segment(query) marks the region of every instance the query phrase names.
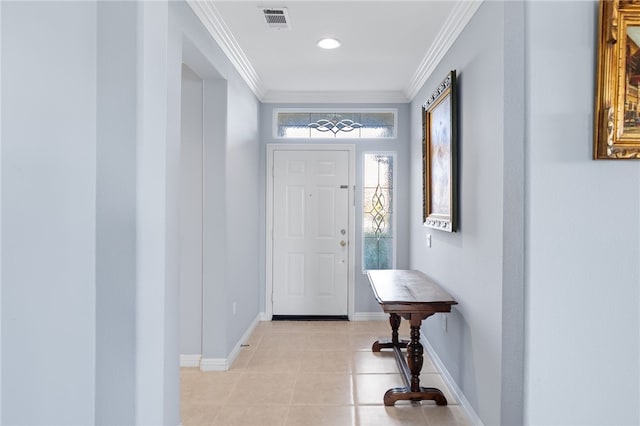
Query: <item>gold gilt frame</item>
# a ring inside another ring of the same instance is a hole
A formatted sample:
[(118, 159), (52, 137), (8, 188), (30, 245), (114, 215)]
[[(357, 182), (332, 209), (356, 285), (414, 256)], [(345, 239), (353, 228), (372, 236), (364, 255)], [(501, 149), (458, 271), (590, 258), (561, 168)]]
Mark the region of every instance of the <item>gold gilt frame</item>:
[(594, 159), (640, 159), (640, 0), (600, 0), (600, 13), (599, 41), (594, 148)]
[(457, 232), (457, 101), (456, 71), (452, 70), (429, 98), (422, 106), (423, 137), (423, 222), (425, 226), (450, 232)]

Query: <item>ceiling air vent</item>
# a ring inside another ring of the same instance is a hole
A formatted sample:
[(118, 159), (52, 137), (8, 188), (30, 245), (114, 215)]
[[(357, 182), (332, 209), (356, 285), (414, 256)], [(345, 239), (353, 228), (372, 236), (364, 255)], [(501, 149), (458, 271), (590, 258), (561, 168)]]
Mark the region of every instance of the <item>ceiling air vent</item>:
[(263, 8), (262, 10), (266, 23), (269, 28), (284, 29), (290, 29), (288, 11), (287, 13), (287, 8)]

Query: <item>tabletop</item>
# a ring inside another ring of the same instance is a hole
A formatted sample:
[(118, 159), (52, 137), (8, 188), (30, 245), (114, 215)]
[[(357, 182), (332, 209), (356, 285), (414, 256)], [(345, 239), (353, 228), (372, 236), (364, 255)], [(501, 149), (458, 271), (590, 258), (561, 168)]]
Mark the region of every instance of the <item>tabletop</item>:
[(372, 270), (367, 273), (376, 298), (379, 303), (384, 305), (393, 304), (425, 304), (452, 305), (457, 304), (454, 298), (437, 284), (420, 271), (412, 270)]

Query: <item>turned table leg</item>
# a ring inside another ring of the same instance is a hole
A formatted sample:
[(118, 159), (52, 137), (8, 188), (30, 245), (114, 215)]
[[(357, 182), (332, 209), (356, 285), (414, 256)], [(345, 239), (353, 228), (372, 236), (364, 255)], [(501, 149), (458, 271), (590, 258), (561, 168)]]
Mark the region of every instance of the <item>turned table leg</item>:
[(407, 347), (407, 362), (409, 369), (411, 372), (411, 392), (420, 392), (420, 381), (419, 377), (423, 364), (423, 347), (420, 341), (420, 324), (416, 325), (415, 326), (412, 321), (411, 328), (411, 340)]
[(400, 369), (405, 383), (405, 387), (398, 387), (389, 389), (385, 394), (383, 399), (385, 406), (390, 406), (394, 405), (396, 401), (401, 400), (422, 401), (420, 400), (434, 400), (437, 405), (447, 405), (447, 401), (441, 390), (434, 388), (425, 388), (420, 386), (420, 374), (423, 364), (423, 347), (420, 341), (421, 317), (413, 317), (410, 319), (411, 329), (411, 339), (407, 346), (406, 362), (399, 348), (394, 349), (396, 360)]
[(397, 314), (391, 313), (389, 318), (389, 322), (392, 330), (392, 336), (391, 340), (380, 340), (373, 343), (372, 348), (372, 352), (380, 352), (381, 349), (398, 347), (399, 348), (403, 348), (407, 347), (408, 341), (403, 340), (399, 340), (399, 335), (398, 331), (401, 323), (401, 317)]

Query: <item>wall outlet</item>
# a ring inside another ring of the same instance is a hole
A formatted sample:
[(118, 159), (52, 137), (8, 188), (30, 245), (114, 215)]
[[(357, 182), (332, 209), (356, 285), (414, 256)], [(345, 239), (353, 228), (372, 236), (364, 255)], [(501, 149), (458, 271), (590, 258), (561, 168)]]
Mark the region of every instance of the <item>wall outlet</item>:
[(427, 234), (426, 237), (426, 242), (428, 248), (429, 246), (429, 249), (432, 245), (431, 238), (431, 234)]
[(446, 314), (442, 314), (441, 317), (441, 327), (444, 332), (447, 332), (448, 325), (447, 322), (447, 318)]
[(234, 301), (232, 305), (232, 313), (235, 317), (237, 310), (237, 302)]

